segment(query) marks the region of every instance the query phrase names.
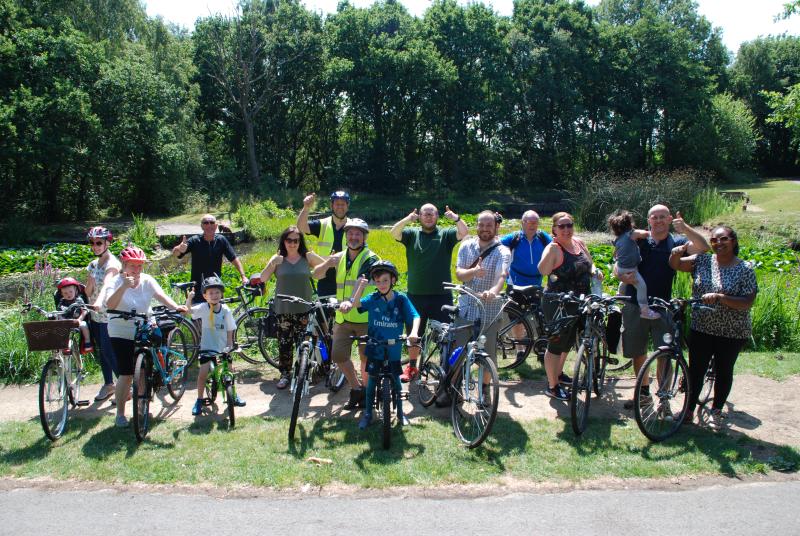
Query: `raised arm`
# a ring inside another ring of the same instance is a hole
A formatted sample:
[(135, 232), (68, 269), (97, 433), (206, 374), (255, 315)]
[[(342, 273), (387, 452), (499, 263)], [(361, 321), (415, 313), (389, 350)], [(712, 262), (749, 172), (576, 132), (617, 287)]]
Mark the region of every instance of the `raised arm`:
[(341, 258), (341, 256), (345, 252), (339, 252), (339, 253), (332, 255), (325, 261), (317, 265), (314, 269), (311, 276), (315, 279), (322, 279), (329, 268), (335, 268)]
[(687, 224), (685, 222), (681, 216), (680, 212), (677, 212), (675, 217), (672, 222), (673, 227), (677, 232), (685, 235), (689, 241), (688, 248), (686, 252), (690, 255), (704, 253), (710, 249), (710, 246), (704, 236)]
[(314, 202), (315, 198), (315, 193), (311, 193), (303, 199), (303, 206), (298, 215), (296, 224), (300, 232), (304, 234), (310, 234), (310, 229), (308, 223), (308, 216), (310, 209)]
[(466, 224), (460, 217), (460, 216), (452, 211), (449, 206), (446, 205), (446, 209), (444, 215), (446, 218), (456, 223), (457, 232), (456, 237), (458, 241), (460, 241), (469, 234), (469, 230)]
[(402, 232), (405, 226), (418, 220), (419, 218), (418, 212), (416, 208), (404, 218), (400, 220), (391, 227), (390, 233), (393, 238), (397, 241), (402, 241)]

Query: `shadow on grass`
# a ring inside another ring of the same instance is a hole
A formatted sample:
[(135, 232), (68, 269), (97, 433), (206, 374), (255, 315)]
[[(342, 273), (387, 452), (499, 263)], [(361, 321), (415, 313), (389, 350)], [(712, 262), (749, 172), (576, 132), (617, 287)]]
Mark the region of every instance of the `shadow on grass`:
[[(45, 437), (43, 431), (40, 438), (35, 442), (25, 447), (15, 450), (10, 451), (0, 450), (0, 461), (11, 464), (20, 464), (44, 459), (55, 449), (72, 443), (77, 441), (97, 427), (101, 419), (97, 418), (89, 419), (80, 418), (68, 420), (64, 435), (55, 442), (51, 441)], [(39, 425), (39, 417), (31, 418), (28, 422)]]

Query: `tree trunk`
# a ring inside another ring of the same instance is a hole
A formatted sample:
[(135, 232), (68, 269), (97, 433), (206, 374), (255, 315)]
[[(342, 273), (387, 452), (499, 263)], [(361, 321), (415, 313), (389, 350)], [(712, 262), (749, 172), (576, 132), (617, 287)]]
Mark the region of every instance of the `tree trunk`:
[(248, 159), (249, 178), (250, 186), (254, 188), (260, 188), (260, 173), (256, 153), (254, 128), (252, 119), (247, 111), (243, 109), (243, 120), (246, 132), (246, 136)]

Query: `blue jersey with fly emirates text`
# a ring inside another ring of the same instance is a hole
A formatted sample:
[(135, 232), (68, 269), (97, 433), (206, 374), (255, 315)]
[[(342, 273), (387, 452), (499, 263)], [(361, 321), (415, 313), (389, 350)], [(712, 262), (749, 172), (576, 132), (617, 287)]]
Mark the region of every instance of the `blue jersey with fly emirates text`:
[[(402, 335), (406, 326), (410, 328), (414, 319), (420, 316), (411, 302), (405, 294), (395, 291), (393, 299), (387, 302), (377, 290), (360, 300), (359, 313), (368, 312), (368, 335), (379, 340), (395, 339)], [(383, 355), (384, 348), (389, 348), (389, 361), (400, 361), (402, 344), (397, 344), (385, 347), (380, 347), (368, 344), (365, 350), (367, 357), (374, 360), (383, 360)]]

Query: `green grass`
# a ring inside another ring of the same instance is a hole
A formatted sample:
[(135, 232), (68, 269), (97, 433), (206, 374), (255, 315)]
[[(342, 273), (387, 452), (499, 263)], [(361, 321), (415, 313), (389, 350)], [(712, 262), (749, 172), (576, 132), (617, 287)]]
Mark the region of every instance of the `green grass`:
[(746, 211), (738, 211), (719, 218), (713, 218), (706, 221), (707, 225), (722, 223), (728, 224), (736, 230), (739, 235), (742, 245), (753, 245), (762, 248), (771, 246), (776, 247), (784, 247), (792, 243), (800, 243), (800, 184), (791, 180), (772, 180), (738, 186), (735, 190), (744, 191), (750, 196), (752, 208)]
[(743, 352), (739, 357), (736, 362), (735, 370), (736, 374), (750, 374), (779, 381), (784, 380), (793, 375), (800, 374), (800, 353), (787, 352), (781, 351), (772, 351), (768, 352)]
[[(287, 448), (287, 419), (257, 418), (240, 419), (234, 432), (223, 430), (224, 424), (205, 420), (192, 424), (158, 422), (145, 443), (137, 444), (131, 431), (114, 428), (112, 418), (72, 420), (65, 436), (55, 446), (43, 438), (38, 421), (0, 423), (0, 475), (9, 477), (96, 480), (113, 483), (204, 484), (223, 486), (297, 487), (304, 484), (321, 485), (337, 483), (376, 488), (413, 485), (424, 486), (472, 483), (500, 483), (508, 477), (527, 481), (586, 480), (607, 477), (663, 478), (697, 474), (743, 475), (766, 472), (772, 467), (795, 473), (800, 465), (800, 454), (793, 448), (764, 443), (745, 436), (717, 435), (696, 428), (683, 430), (676, 438), (660, 444), (649, 444), (632, 421), (593, 421), (582, 439), (576, 439), (566, 420), (519, 422), (500, 417), (487, 443), (478, 450), (466, 450), (457, 444), (448, 421), (425, 419), (393, 434), (392, 448), (385, 452), (380, 446), (380, 427), (372, 426), (365, 434), (358, 430), (355, 419), (323, 419), (299, 424), (299, 441)], [(310, 457), (328, 458), (333, 463), (317, 465), (306, 460)]]

